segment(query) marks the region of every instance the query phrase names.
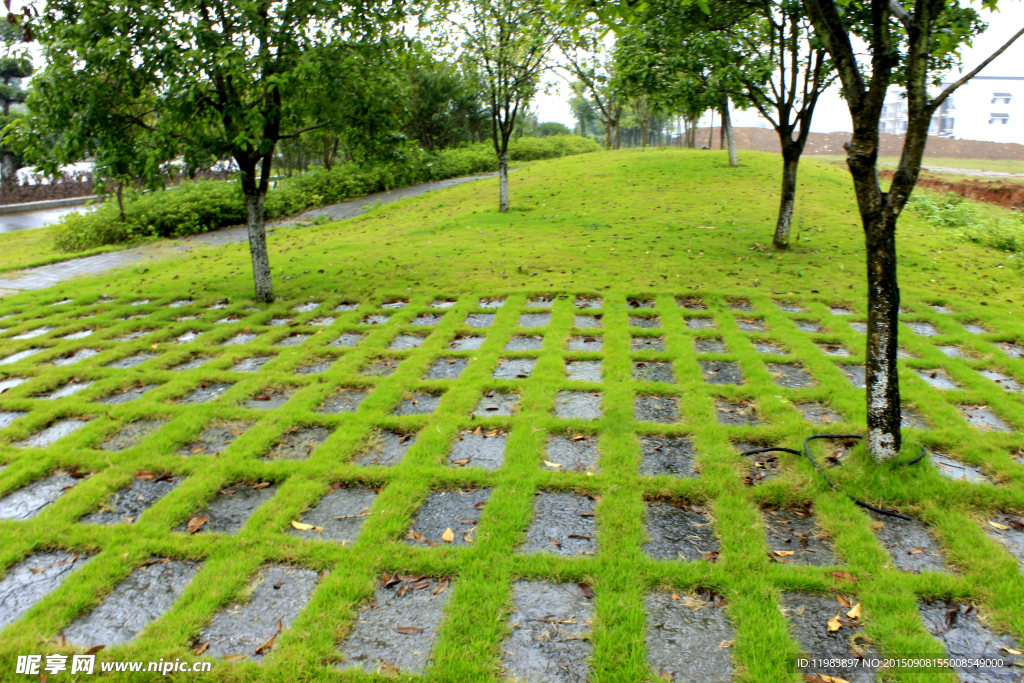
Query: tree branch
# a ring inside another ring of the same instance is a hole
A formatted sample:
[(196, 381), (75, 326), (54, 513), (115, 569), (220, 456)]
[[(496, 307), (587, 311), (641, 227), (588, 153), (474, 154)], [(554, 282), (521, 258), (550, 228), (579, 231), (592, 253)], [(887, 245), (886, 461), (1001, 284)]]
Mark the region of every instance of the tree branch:
[(929, 113), (934, 112), (936, 108), (940, 105), (957, 89), (969, 81), (1006, 50), (1019, 38), (1024, 34), (1024, 28), (1022, 28), (1001, 47), (978, 66), (959, 80), (949, 86), (937, 97), (929, 104)]

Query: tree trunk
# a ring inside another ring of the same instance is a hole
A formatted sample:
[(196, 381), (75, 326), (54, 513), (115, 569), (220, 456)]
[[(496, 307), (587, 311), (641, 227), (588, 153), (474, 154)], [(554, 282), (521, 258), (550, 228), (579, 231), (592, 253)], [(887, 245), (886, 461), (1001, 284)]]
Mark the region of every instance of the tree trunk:
[(11, 152), (5, 151), (0, 158), (0, 183), (5, 190), (11, 190), (17, 185), (17, 167), (16, 156)]
[(621, 146), (621, 138), (619, 120), (615, 120), (615, 149), (619, 150)]
[(642, 148), (646, 148), (648, 144), (648, 129), (646, 123), (641, 130), (641, 136)]
[(797, 173), (800, 154), (795, 150), (793, 145), (786, 145), (783, 140), (783, 155), (784, 163), (780, 205), (774, 237), (773, 244), (776, 248), (785, 249), (789, 247), (789, 237), (794, 210)]
[(726, 98), (722, 110), (722, 134), (727, 144), (728, 150), (729, 166), (733, 168), (739, 167), (734, 131), (732, 126), (728, 100)]
[(249, 157), (239, 160), (240, 180), (246, 208), (248, 234), (253, 273), (256, 301), (260, 303), (273, 303), (274, 297), (266, 235), (264, 206), (272, 157), (272, 152), (263, 158), (261, 171), (262, 181), (257, 183), (256, 172), (256, 161)]
[(119, 182), (117, 188), (116, 194), (117, 198), (119, 213), (119, 220), (122, 224), (126, 222), (126, 217), (124, 209), (123, 196), (123, 182)]
[(499, 213), (508, 213), (510, 204), (509, 197), (508, 170), (508, 159), (507, 152), (503, 152), (499, 157), (499, 183), (500, 187), (499, 196)]
[(710, 111), (709, 137), (708, 148), (709, 150), (713, 149), (713, 135), (714, 111), (713, 107)]

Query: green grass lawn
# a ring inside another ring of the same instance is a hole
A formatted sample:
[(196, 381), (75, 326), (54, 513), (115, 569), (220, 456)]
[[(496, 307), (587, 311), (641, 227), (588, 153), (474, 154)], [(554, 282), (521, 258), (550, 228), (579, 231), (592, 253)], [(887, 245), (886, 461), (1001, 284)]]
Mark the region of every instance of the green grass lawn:
[[(0, 359), (34, 347), (36, 354), (0, 367), (0, 379), (25, 379), (0, 395), (0, 415), (21, 412), (0, 433), (0, 498), (58, 470), (90, 474), (28, 521), (0, 521), (0, 574), (39, 550), (60, 548), (92, 558), (1, 632), (0, 657), (10, 672), (17, 654), (81, 652), (58, 636), (101, 604), (114, 587), (153, 557), (203, 563), (172, 607), (129, 642), (100, 650), (98, 660), (194, 660), (211, 617), (250, 595), (261, 568), (284, 564), (318, 573), (318, 583), (298, 616), (286, 624), (261, 662), (246, 650), (198, 679), (223, 681), (414, 680), (405, 673), (338, 671), (346, 641), (385, 572), (450, 578), (449, 596), (423, 680), (473, 682), (501, 679), (513, 581), (583, 582), (593, 587), (589, 681), (658, 681), (645, 659), (647, 593), (717, 591), (735, 631), (727, 647), (737, 682), (802, 681), (794, 662), (802, 650), (778, 604), (787, 593), (838, 594), (863, 608), (863, 634), (855, 641), (888, 656), (946, 656), (917, 616), (918, 599), (969, 600), (995, 631), (1024, 639), (1024, 572), (1007, 550), (985, 532), (997, 513), (1024, 511), (1024, 404), (977, 371), (993, 369), (1024, 384), (1024, 360), (1009, 357), (1000, 345), (1024, 342), (1022, 277), (1007, 254), (952, 241), (907, 213), (898, 235), (905, 319), (934, 326), (933, 338), (901, 328), (903, 400), (928, 427), (906, 429), (906, 459), (924, 444), (984, 473), (985, 483), (951, 480), (926, 461), (912, 467), (874, 466), (860, 445), (828, 472), (842, 490), (873, 504), (897, 508), (929, 526), (952, 572), (915, 574), (899, 571), (876, 539), (872, 520), (842, 493), (830, 491), (804, 459), (780, 452), (775, 474), (754, 487), (745, 483), (752, 464), (733, 447), (736, 442), (797, 447), (814, 432), (863, 433), (865, 396), (843, 373), (864, 361), (864, 337), (851, 324), (865, 321), (863, 240), (847, 174), (830, 162), (809, 158), (803, 163), (792, 251), (770, 250), (779, 174), (777, 155), (742, 153), (740, 169), (729, 169), (723, 154), (688, 150), (636, 150), (539, 162), (512, 175), (512, 212), (497, 214), (497, 180), (484, 180), (378, 208), (350, 222), (272, 231), (269, 241), (278, 302), (254, 306), (247, 246), (197, 247), (186, 256), (0, 300)], [(596, 500), (594, 554), (522, 553), (537, 491), (583, 493)], [(695, 561), (651, 559), (644, 551), (646, 501), (697, 504), (707, 512), (720, 546), (718, 557)], [(489, 489), (469, 542), (422, 547), (406, 543), (411, 522), (432, 491)], [(343, 544), (289, 533), (339, 483), (379, 490), (355, 542)], [(837, 560), (830, 566), (800, 565), (768, 550), (762, 510), (806, 505)], [(236, 534), (176, 532), (229, 486), (242, 480), (278, 486)], [(88, 525), (78, 520), (102, 508), (141, 472), (175, 475), (182, 482), (130, 524)], [(506, 434), (505, 463), (495, 470), (452, 466), (448, 457), (460, 434), (478, 429)], [(642, 475), (643, 439), (685, 438), (695, 450), (694, 476)], [(555, 436), (592, 438), (600, 453), (595, 469), (546, 466), (546, 443)], [(331, 432), (307, 459), (266, 458), (289, 432), (313, 426)], [(401, 463), (388, 467), (357, 463), (386, 431), (415, 436)], [(215, 457), (189, 448), (206, 427), (226, 421), (252, 424)], [(66, 418), (88, 423), (45, 449), (13, 445)], [(125, 451), (103, 450), (103, 441), (142, 419), (158, 427)], [(959, 680), (951, 671), (891, 669), (878, 680), (927, 683)], [(969, 425), (960, 411), (965, 406), (986, 406), (1013, 431), (983, 431)], [(811, 388), (780, 387), (769, 365), (798, 365), (814, 380)], [(753, 427), (721, 423), (715, 409), (726, 402), (744, 406), (761, 421)], [(341, 389), (366, 392), (355, 412), (325, 413), (321, 406)], [(568, 418), (558, 412), (566, 396), (599, 401), (599, 416)], [(705, 363), (736, 363), (742, 384), (707, 383)], [(472, 413), (491, 390), (515, 400), (512, 414)], [(573, 381), (565, 370), (571, 361), (599, 361), (602, 381)], [(651, 400), (678, 411), (664, 422), (637, 418), (636, 406)], [(839, 415), (830, 425), (809, 425), (799, 408), (815, 402)], [(217, 399), (199, 405), (179, 402), (197, 387), (230, 384)], [(466, 361), (458, 379), (425, 379), (433, 363)], [(398, 407), (431, 397), (440, 398), (433, 412), (395, 415)], [(672, 382), (644, 380), (642, 366), (669, 363)], [(535, 361), (526, 377), (493, 375), (513, 360)], [(73, 381), (92, 383), (63, 399), (38, 398)], [(133, 401), (109, 406), (98, 399), (145, 386)], [(925, 379), (942, 369), (958, 388), (939, 391)], [(98, 352), (70, 366), (49, 363), (85, 348)], [(259, 402), (283, 390), (285, 405), (263, 411)], [(238, 372), (239, 361), (270, 358), (257, 372)], [(512, 338), (531, 338), (540, 348), (505, 350)], [(402, 335), (418, 337), (418, 346), (389, 348)], [(390, 361), (391, 375), (367, 373), (377, 361)], [(832, 449), (818, 441), (811, 449), (821, 463)], [(333, 344), (345, 334), (362, 335), (354, 347)], [(106, 365), (145, 353), (130, 369)], [(316, 375), (297, 371), (317, 362), (330, 366)], [(938, 346), (958, 346), (965, 358), (950, 358)], [(209, 361), (191, 369), (172, 369), (197, 357)], [(477, 314), (495, 315), (486, 327), (473, 326)], [(41, 327), (53, 328), (30, 339), (13, 338)], [(478, 348), (456, 348), (472, 337), (483, 338)], [(828, 347), (845, 347), (848, 357), (826, 355)], [(699, 341), (723, 344), (710, 353)]]

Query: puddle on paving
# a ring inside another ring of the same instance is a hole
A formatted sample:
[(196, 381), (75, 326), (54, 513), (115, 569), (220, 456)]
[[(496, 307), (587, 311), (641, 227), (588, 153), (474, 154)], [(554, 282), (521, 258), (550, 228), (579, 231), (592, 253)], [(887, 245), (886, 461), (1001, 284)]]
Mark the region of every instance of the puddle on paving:
[(503, 306), (505, 302), (505, 298), (497, 298), (491, 299), (485, 298), (481, 298), (479, 302), (479, 308), (484, 309), (495, 309), (499, 308)]
[(754, 319), (737, 319), (736, 324), (740, 331), (745, 332), (750, 332), (755, 333), (764, 332), (766, 328), (764, 323), (762, 320)]
[(665, 349), (664, 337), (636, 336), (631, 337), (631, 351), (650, 351), (663, 352)]
[(629, 326), (631, 327), (645, 329), (657, 329), (661, 327), (659, 318), (656, 316), (629, 316)]
[(595, 360), (593, 361), (567, 361), (565, 366), (566, 370), (567, 379), (573, 381), (602, 383), (602, 376), (601, 361)]
[(13, 491), (0, 499), (0, 520), (26, 521), (35, 517), (45, 508), (55, 502), (68, 490), (74, 487), (78, 482), (77, 478), (58, 469), (52, 474)]
[(934, 369), (924, 370), (915, 368), (914, 372), (929, 385), (936, 389), (945, 390), (954, 390), (959, 389), (959, 385), (949, 378), (944, 369)]
[(322, 414), (336, 414), (346, 412), (355, 412), (368, 394), (366, 389), (342, 388), (331, 395), (327, 397), (316, 411)]
[(863, 365), (838, 364), (837, 366), (855, 388), (866, 388), (866, 380), (865, 369)]
[(726, 346), (721, 338), (716, 338), (712, 339), (695, 339), (695, 349), (697, 353), (726, 353)]
[[(260, 505), (270, 500), (277, 493), (278, 485), (265, 482), (253, 484), (237, 482), (220, 489), (214, 496), (207, 508), (191, 516), (189, 520), (174, 529), (186, 533), (191, 526), (193, 533), (222, 533), (232, 535), (237, 534)], [(197, 522), (204, 517), (208, 519), (202, 525)]]
[(0, 360), (0, 365), (12, 364), (34, 355), (46, 349), (43, 348), (31, 348), (10, 355)]
[(387, 377), (393, 374), (401, 360), (395, 359), (376, 359), (361, 370), (359, 374), (370, 377)]
[(311, 335), (300, 333), (293, 333), (278, 341), (273, 345), (279, 347), (291, 347), (301, 345), (305, 340), (311, 336)]
[(676, 300), (678, 307), (684, 308), (690, 310), (706, 310), (706, 306), (701, 299), (691, 296), (679, 297)]
[(396, 337), (387, 348), (390, 350), (406, 350), (415, 348), (419, 346), (425, 341), (425, 337), (414, 335), (405, 335), (403, 334)]
[(519, 319), (519, 326), (526, 328), (537, 328), (547, 326), (550, 322), (551, 318), (550, 314), (522, 314)]
[(414, 326), (433, 326), (439, 324), (443, 318), (443, 314), (420, 314), (408, 323)]
[[(101, 350), (90, 348), (84, 348), (77, 351), (68, 353), (57, 357), (51, 361), (52, 365), (63, 367), (73, 365), (83, 360), (90, 358), (99, 354)], [(122, 367), (109, 364), (105, 367)], [(152, 357), (156, 354), (143, 354)]]
[(1000, 343), (999, 346), (1008, 357), (1015, 358), (1024, 358), (1024, 345), (1009, 343)]
[(94, 382), (90, 381), (81, 381), (73, 380), (48, 393), (36, 395), (35, 398), (42, 399), (55, 399), (68, 397), (90, 386)]
[(458, 299), (452, 298), (442, 300), (434, 300), (430, 305), (431, 308), (440, 309), (447, 309), (452, 307), (456, 305)]
[[(410, 528), (405, 537), (406, 544), (422, 547), (469, 545), (474, 542), (481, 512), (490, 496), (490, 488), (447, 491), (433, 491), (413, 517)], [(445, 541), (444, 536), (450, 532), (451, 540)]]
[(44, 448), (65, 437), (88, 424), (89, 419), (62, 419), (55, 422), (24, 440), (12, 443), (11, 445), (18, 448)]
[(501, 468), (505, 458), (506, 436), (502, 430), (496, 429), (485, 431), (479, 427), (474, 431), (465, 430), (460, 432), (448, 456), (448, 461), (452, 466), (461, 467), (478, 467), (491, 470)]
[(597, 316), (585, 315), (576, 315), (574, 318), (574, 327), (580, 329), (589, 329), (602, 327), (602, 316), (598, 315)]
[(448, 345), (449, 349), (458, 351), (467, 350), (476, 350), (480, 348), (485, 341), (485, 337), (472, 335), (457, 335)]
[(466, 319), (466, 324), (475, 328), (485, 328), (490, 327), (493, 323), (495, 318), (495, 314), (469, 314)]
[(979, 374), (996, 383), (1006, 391), (1012, 393), (1019, 393), (1024, 391), (1024, 387), (1016, 380), (1001, 372), (994, 370), (979, 370)]
[(958, 408), (963, 416), (971, 425), (980, 430), (985, 431), (1012, 432), (1011, 428), (987, 406), (981, 405), (958, 405)]
[(848, 357), (851, 355), (850, 351), (840, 344), (837, 344), (825, 342), (816, 342), (815, 344), (825, 355), (837, 357)]
[(142, 397), (146, 393), (160, 386), (157, 384), (150, 384), (146, 385), (140, 385), (132, 386), (108, 395), (108, 396), (96, 400), (96, 402), (109, 405), (117, 405), (130, 402)]
[(821, 326), (818, 321), (806, 320), (794, 320), (793, 322), (799, 330), (808, 333), (817, 333), (821, 331)]
[(773, 560), (782, 563), (819, 566), (832, 566), (838, 564), (830, 545), (824, 538), (817, 526), (814, 515), (807, 509), (774, 510), (770, 508), (764, 508), (767, 544)]
[(297, 387), (273, 387), (266, 388), (246, 400), (242, 405), (243, 408), (261, 410), (272, 410), (282, 407), (287, 403), (297, 390)]
[(477, 417), (498, 416), (509, 416), (518, 411), (519, 397), (517, 394), (499, 392), (492, 390), (485, 393), (472, 414)]
[(913, 332), (919, 336), (928, 337), (938, 336), (940, 333), (931, 323), (920, 321), (905, 321), (905, 325), (910, 328)]
[(735, 633), (720, 599), (706, 591), (704, 596), (686, 595), (680, 596), (667, 592), (651, 592), (644, 601), (648, 627), (646, 637), (647, 662), (656, 676), (653, 680), (668, 680), (680, 683), (719, 683), (733, 680), (731, 661)]
[(432, 362), (423, 379), (428, 380), (457, 379), (468, 365), (468, 359), (464, 358), (448, 358), (442, 357)]
[(191, 357), (193, 358), (188, 358), (177, 364), (168, 368), (173, 371), (182, 371), (195, 369), (202, 366), (213, 359), (212, 357)]
[(186, 396), (176, 402), (183, 405), (204, 403), (216, 399), (232, 387), (234, 384), (226, 383), (206, 383), (204, 382)]
[(550, 471), (575, 472), (586, 472), (593, 473), (598, 471), (598, 461), (600, 456), (596, 437), (579, 434), (569, 437), (558, 435), (549, 435), (545, 452), (543, 466)]
[(270, 649), (262, 647), (279, 633), (288, 627), (304, 608), (319, 579), (316, 571), (288, 566), (271, 566), (263, 568), (247, 592), (251, 597), (247, 603), (229, 605), (214, 615), (209, 625), (204, 628), (198, 639), (199, 643), (210, 643), (204, 654), (217, 658), (240, 655), (251, 661), (260, 661), (264, 654), (257, 654), (257, 650), (264, 652)]
[(416, 437), (409, 434), (402, 434), (390, 431), (376, 431), (364, 449), (353, 460), (354, 464), (365, 466), (393, 466), (400, 463), (409, 449), (416, 442)]
[[(140, 352), (135, 354), (106, 364), (104, 367), (118, 369), (125, 369), (134, 367), (152, 358), (156, 358), (158, 354), (144, 352)], [(175, 368), (178, 369), (189, 369), (187, 368)]]
[[(390, 319), (390, 315), (374, 314), (366, 315), (360, 320), (358, 324), (365, 325), (381, 325), (387, 323)], [(430, 316), (435, 318), (439, 318), (442, 316)]]
[(732, 361), (698, 361), (704, 377), (704, 381), (709, 384), (725, 384), (740, 385), (744, 383), (744, 379), (738, 362)]
[(976, 335), (985, 334), (989, 331), (981, 325), (971, 323), (963, 324), (964, 329), (968, 332)]
[(334, 359), (327, 359), (325, 360), (319, 361), (307, 364), (299, 367), (294, 370), (294, 374), (299, 375), (306, 375), (319, 374), (325, 372), (331, 368), (333, 363)]
[[(863, 646), (857, 644), (860, 638), (854, 638), (862, 633), (859, 623), (848, 618), (849, 608), (840, 603), (835, 595), (822, 595), (807, 593), (784, 593), (780, 601), (780, 609), (790, 624), (793, 632), (806, 658), (816, 660), (834, 660), (838, 663), (853, 663), (856, 652), (863, 650)], [(875, 669), (858, 665), (830, 668), (811, 667), (803, 670), (809, 674), (822, 674), (838, 678), (849, 683), (872, 683), (876, 682)], [(828, 631), (828, 621), (839, 616), (840, 629), (834, 631)], [(865, 654), (865, 658), (875, 659), (877, 654), (871, 648)], [(851, 605), (859, 604), (855, 597), (847, 596), (846, 601)]]
[(511, 338), (506, 345), (504, 350), (509, 351), (525, 351), (540, 350), (543, 345), (543, 337), (539, 335), (533, 336), (525, 336), (519, 335)]
[(866, 511), (872, 529), (882, 546), (886, 549), (894, 564), (899, 570), (916, 573), (925, 572), (946, 572), (945, 562), (939, 546), (926, 524), (916, 519), (910, 521), (876, 513), (872, 511)]
[(555, 492), (540, 492), (535, 494), (533, 506), (533, 518), (526, 534), (526, 541), (519, 553), (545, 552), (563, 556), (594, 555), (597, 549), (594, 511), (595, 503), (589, 496)]
[(601, 393), (595, 393), (576, 391), (559, 391), (555, 398), (555, 404), (554, 413), (556, 417), (563, 419), (576, 419), (593, 420), (602, 418), (601, 402)]
[(650, 540), (642, 546), (644, 551), (651, 558), (688, 561), (708, 560), (714, 562), (717, 558), (719, 547), (710, 518), (702, 507), (679, 501), (657, 501), (646, 501), (646, 532)]
[(688, 438), (669, 436), (659, 437), (642, 437), (640, 441), (642, 452), (642, 463), (640, 467), (640, 475), (669, 475), (679, 477), (696, 477), (700, 475), (694, 470), (694, 463), (696, 456), (696, 450)]
[(239, 436), (252, 426), (252, 423), (241, 421), (230, 421), (226, 422), (217, 422), (207, 427), (201, 432), (196, 440), (179, 450), (178, 455), (208, 455), (215, 456), (224, 450)]
[(634, 403), (634, 419), (641, 422), (674, 423), (680, 421), (680, 415), (678, 405), (679, 397), (640, 394), (636, 396)]
[(309, 426), (305, 427), (293, 428), (284, 433), (272, 447), (269, 453), (263, 457), (268, 460), (304, 460), (309, 458), (313, 451), (327, 440), (331, 433), (330, 429), (318, 426)]
[[(1024, 516), (1004, 513), (995, 513), (983, 526), (986, 533), (1001, 543), (1010, 554), (1014, 556), (1020, 566), (1022, 572), (1024, 572)], [(1000, 525), (998, 528), (994, 524)]]
[(182, 479), (167, 474), (156, 476), (151, 471), (139, 474), (132, 483), (116, 492), (105, 502), (100, 507), (99, 511), (85, 516), (79, 522), (89, 524), (108, 525), (122, 523), (134, 523), (142, 513), (178, 486)]
[(927, 429), (929, 428), (927, 424), (919, 414), (913, 410), (905, 407), (901, 407), (901, 428), (910, 428)]
[(671, 362), (651, 361), (633, 361), (632, 379), (635, 381), (646, 382), (658, 382), (670, 384), (675, 384), (675, 379)]
[(277, 356), (259, 356), (241, 359), (234, 361), (230, 370), (236, 372), (257, 372), (267, 363), (273, 360)]
[(753, 340), (754, 349), (757, 353), (765, 355), (785, 355), (789, 352), (781, 345), (771, 340)]
[(766, 368), (773, 378), (774, 383), (779, 387), (792, 388), (794, 389), (816, 387), (817, 383), (807, 372), (801, 365), (793, 363), (782, 363), (780, 364), (766, 364)]
[(938, 471), (942, 475), (953, 480), (974, 483), (992, 482), (993, 481), (978, 468), (955, 459), (944, 453), (931, 449), (928, 456), (932, 464)]
[(424, 414), (429, 414), (434, 412), (439, 406), (443, 394), (420, 392), (413, 392), (410, 397), (403, 400), (393, 411), (392, 415), (398, 416)]
[(254, 333), (241, 332), (227, 339), (221, 343), (221, 346), (226, 346), (241, 345), (249, 343), (255, 340), (258, 335)]
[[(941, 642), (950, 658), (958, 660), (985, 658), (997, 658), (1008, 664), (1013, 661), (1021, 662), (1020, 656), (1008, 656), (1006, 650), (1020, 651), (1023, 647), (1012, 636), (997, 634), (986, 626), (979, 617), (976, 607), (943, 600), (927, 601), (922, 599), (917, 606), (925, 627), (935, 638)], [(1011, 665), (988, 669), (953, 667), (958, 673), (961, 683), (1007, 683), (1020, 680), (1020, 669)]]
[(0, 629), (16, 621), (37, 603), (55, 590), (76, 570), (88, 561), (89, 557), (62, 550), (56, 550), (37, 553), (10, 568), (0, 583)]
[(385, 575), (374, 593), (373, 599), (359, 609), (350, 634), (340, 648), (344, 659), (338, 668), (349, 669), (361, 669), (367, 672), (379, 671), (390, 674), (396, 671), (420, 673), (432, 662), (431, 653), (451, 590), (449, 580), (432, 578), (419, 575)]
[(341, 486), (330, 491), (311, 509), (303, 513), (301, 521), (314, 527), (313, 529), (299, 530), (290, 525), (287, 529), (288, 533), (306, 539), (328, 540), (347, 545), (355, 542), (374, 502), (377, 494), (373, 489)]
[(584, 584), (567, 583), (552, 583), (520, 580), (512, 583), (513, 610), (509, 617), (510, 637), (502, 644), (502, 668), (504, 678), (515, 681), (530, 681), (538, 683), (583, 683), (588, 679), (589, 669), (588, 659), (592, 651), (590, 638), (592, 615), (592, 598), (584, 597)]
[(16, 420), (28, 414), (26, 411), (2, 411), (0, 414), (0, 429), (3, 429), (9, 426)]
[(185, 590), (201, 566), (190, 561), (155, 559), (141, 567), (115, 586), (112, 592), (92, 611), (73, 622), (62, 631), (68, 643), (88, 648), (99, 646), (109, 647), (130, 642), (138, 636), (148, 624), (164, 615)]
[(355, 347), (361, 342), (365, 335), (358, 333), (344, 333), (339, 338), (334, 341), (329, 343), (328, 346), (339, 347)]
[(808, 423), (817, 424), (830, 424), (843, 422), (843, 416), (838, 412), (833, 410), (827, 405), (815, 402), (801, 403), (795, 406), (801, 413)]
[(500, 379), (511, 380), (528, 378), (532, 373), (537, 363), (537, 359), (509, 359), (499, 358), (497, 367), (492, 374), (495, 379)]
[(577, 297), (574, 302), (574, 306), (579, 309), (600, 309), (603, 305), (603, 300), (600, 298)]

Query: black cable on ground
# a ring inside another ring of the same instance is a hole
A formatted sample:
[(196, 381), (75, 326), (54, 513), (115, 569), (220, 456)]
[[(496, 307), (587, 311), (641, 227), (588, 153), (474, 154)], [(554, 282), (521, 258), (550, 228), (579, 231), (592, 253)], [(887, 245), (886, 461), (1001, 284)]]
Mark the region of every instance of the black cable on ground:
[[(780, 447), (768, 447), (753, 449), (741, 454), (745, 456), (769, 452), (784, 452), (806, 457), (811, 463), (816, 472), (826, 481), (832, 490), (839, 490), (837, 486), (824, 472), (818, 465), (809, 450), (809, 441), (816, 439), (862, 439), (864, 435), (846, 434), (816, 434), (807, 437), (804, 442), (804, 448), (803, 452), (792, 449)], [(910, 521), (913, 519), (895, 511), (875, 507), (854, 497), (848, 493), (843, 492), (850, 500), (859, 506), (877, 513)], [(900, 468), (915, 464), (922, 460), (926, 453), (926, 448), (922, 446), (920, 455), (909, 461), (896, 466)]]

